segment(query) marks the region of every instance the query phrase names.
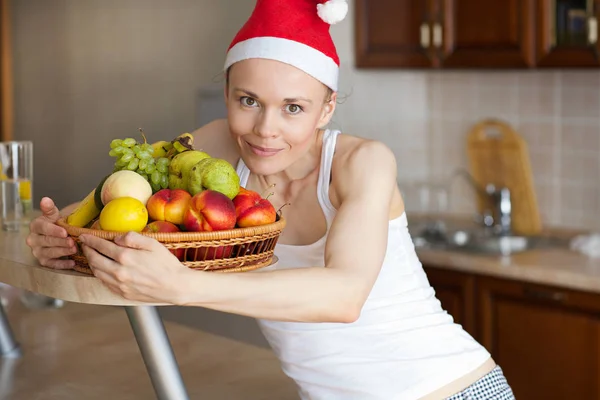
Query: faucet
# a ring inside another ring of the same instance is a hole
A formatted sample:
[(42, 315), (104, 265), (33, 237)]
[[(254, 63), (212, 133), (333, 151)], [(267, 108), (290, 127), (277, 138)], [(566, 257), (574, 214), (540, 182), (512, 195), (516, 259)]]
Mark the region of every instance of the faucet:
[(496, 233), (503, 236), (511, 234), (512, 220), (512, 207), (511, 194), (509, 188), (505, 187), (496, 188), (495, 184), (490, 184), (486, 185), (485, 189), (478, 184), (467, 170), (460, 168), (455, 174), (465, 177), (474, 190), (484, 197), (489, 198), (494, 206), (494, 210), (485, 209), (481, 217), (481, 223), (487, 228), (491, 229)]
[(509, 188), (505, 187), (498, 189), (492, 184), (488, 184), (486, 187), (486, 191), (491, 198), (496, 208), (496, 213), (498, 221), (496, 225), (496, 231), (499, 235), (504, 236), (511, 234), (512, 220), (512, 209), (511, 194)]

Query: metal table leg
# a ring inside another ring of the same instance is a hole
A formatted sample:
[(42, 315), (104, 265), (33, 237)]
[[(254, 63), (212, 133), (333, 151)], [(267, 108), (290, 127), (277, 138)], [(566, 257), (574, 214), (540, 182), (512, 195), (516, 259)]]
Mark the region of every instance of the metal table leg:
[(189, 398), (163, 324), (158, 312), (154, 306), (125, 306), (126, 311), (139, 347), (155, 391), (159, 400), (188, 400)]
[(3, 305), (0, 302), (0, 357), (7, 358), (19, 358), (22, 354), (21, 349), (19, 345), (15, 339), (11, 328)]

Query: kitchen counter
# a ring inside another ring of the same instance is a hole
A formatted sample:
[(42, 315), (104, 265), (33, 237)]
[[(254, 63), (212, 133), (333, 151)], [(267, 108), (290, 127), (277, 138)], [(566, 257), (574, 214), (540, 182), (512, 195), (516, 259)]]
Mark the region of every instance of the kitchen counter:
[[(586, 255), (564, 248), (552, 248), (534, 249), (508, 256), (496, 256), (444, 250), (417, 248), (417, 252), (421, 261), (425, 267), (429, 266), (508, 279), (555, 286), (569, 289), (600, 293), (600, 258), (591, 258)], [(555, 228), (548, 228), (543, 234), (567, 237), (571, 237), (586, 232)], [(413, 216), (409, 224), (411, 233), (418, 232), (419, 226), (422, 221), (423, 216)]]
[(584, 255), (565, 249), (549, 249), (532, 250), (509, 256), (496, 256), (480, 255), (443, 250), (416, 249), (423, 266), (428, 266), (522, 281), (555, 286), (570, 289), (600, 293), (600, 259), (592, 259)]
[(103, 305), (130, 306), (152, 304), (126, 300), (110, 291), (102, 282), (92, 276), (69, 270), (56, 270), (40, 266), (25, 242), (30, 229), (24, 225), (19, 232), (7, 232), (0, 230), (0, 281), (20, 288), (67, 301)]

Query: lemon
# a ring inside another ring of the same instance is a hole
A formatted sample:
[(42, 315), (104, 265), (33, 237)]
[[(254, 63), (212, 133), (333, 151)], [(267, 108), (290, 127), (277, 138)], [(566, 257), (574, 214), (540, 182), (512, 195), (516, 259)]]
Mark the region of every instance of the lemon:
[(31, 200), (31, 182), (28, 180), (21, 180), (19, 186), (19, 191), (21, 200)]
[(111, 231), (124, 232), (132, 231), (139, 232), (147, 225), (148, 219), (148, 213), (144, 204), (138, 199), (131, 197), (120, 197), (110, 201), (105, 205), (100, 214), (99, 222), (103, 230)]

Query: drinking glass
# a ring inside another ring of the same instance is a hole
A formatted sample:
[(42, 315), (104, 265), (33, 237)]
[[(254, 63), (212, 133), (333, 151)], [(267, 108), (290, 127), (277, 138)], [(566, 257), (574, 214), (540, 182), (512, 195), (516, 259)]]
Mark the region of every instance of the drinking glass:
[(0, 142), (0, 189), (2, 208), (1, 206), (2, 229), (6, 231), (18, 231), (21, 224), (28, 224), (32, 217), (33, 209), (32, 197), (33, 175), (33, 143), (30, 141), (9, 141), (5, 142)]

